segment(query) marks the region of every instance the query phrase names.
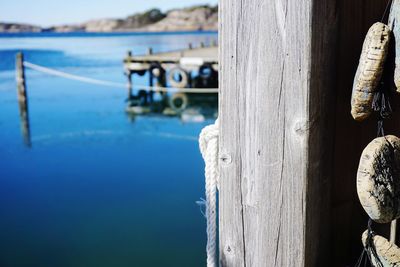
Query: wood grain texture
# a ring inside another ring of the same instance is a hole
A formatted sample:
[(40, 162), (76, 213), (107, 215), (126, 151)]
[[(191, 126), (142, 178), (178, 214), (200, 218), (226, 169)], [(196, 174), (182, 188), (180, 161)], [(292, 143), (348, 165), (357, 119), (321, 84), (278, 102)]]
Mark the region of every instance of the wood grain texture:
[(220, 266), (327, 266), (329, 223), (329, 184), (331, 172), (333, 149), (332, 136), (334, 101), (333, 95), (334, 83), (336, 28), (336, 1), (306, 0), (277, 0), (273, 1), (259, 0), (220, 0), (220, 7), (220, 103), (220, 153), (221, 157), (220, 204)]

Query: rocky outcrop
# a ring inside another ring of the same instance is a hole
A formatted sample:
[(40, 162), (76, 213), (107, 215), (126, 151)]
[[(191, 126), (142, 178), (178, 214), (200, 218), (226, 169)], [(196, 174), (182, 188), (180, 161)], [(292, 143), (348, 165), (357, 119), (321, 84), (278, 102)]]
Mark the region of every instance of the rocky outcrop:
[(116, 19), (103, 19), (99, 20), (93, 20), (89, 21), (82, 25), (81, 25), (84, 31), (89, 32), (112, 32), (119, 28), (122, 22), (122, 20)]
[(12, 33), (19, 32), (40, 32), (42, 31), (41, 27), (36, 26), (32, 25), (15, 23), (1, 23), (0, 21), (0, 32), (8, 32)]
[(175, 9), (164, 13), (157, 9), (152, 9), (142, 13), (135, 14), (124, 19), (106, 19), (92, 20), (81, 24), (69, 25), (59, 25), (44, 29), (34, 26), (22, 24), (0, 23), (0, 32), (38, 32), (42, 31), (59, 32), (112, 32), (135, 31), (149, 31), (153, 32), (170, 31), (186, 31), (209, 30), (217, 30), (218, 26), (218, 7), (202, 6), (189, 7), (191, 8)]
[(136, 14), (128, 17), (125, 19), (108, 19), (92, 20), (82, 24), (79, 26), (82, 31), (91, 32), (104, 32), (127, 31), (134, 31), (157, 22), (161, 20), (167, 16), (158, 9), (152, 9), (145, 12)]
[(122, 30), (127, 30), (132, 29), (132, 30), (144, 27), (158, 22), (166, 17), (166, 14), (165, 14), (158, 9), (151, 9), (146, 12), (133, 15), (126, 18), (120, 26), (119, 29)]
[(186, 31), (209, 30), (218, 30), (218, 7), (200, 6), (196, 7), (181, 9), (172, 10), (167, 13), (166, 17), (158, 22), (148, 26), (143, 29), (150, 31)]

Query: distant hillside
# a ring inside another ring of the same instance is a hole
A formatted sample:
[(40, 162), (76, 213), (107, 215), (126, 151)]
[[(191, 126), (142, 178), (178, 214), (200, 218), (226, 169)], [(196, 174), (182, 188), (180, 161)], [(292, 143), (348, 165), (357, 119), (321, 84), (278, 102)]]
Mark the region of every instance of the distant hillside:
[(4, 23), (0, 22), (0, 32), (11, 32), (9, 33), (18, 32), (40, 32), (42, 31), (41, 27), (36, 26), (27, 24), (9, 23)]
[(213, 7), (205, 5), (171, 10), (165, 13), (157, 9), (152, 9), (145, 12), (132, 15), (124, 19), (104, 19), (92, 20), (81, 24), (69, 25), (60, 25), (47, 28), (42, 28), (35, 26), (23, 24), (0, 23), (0, 32), (39, 32), (43, 31), (52, 32), (74, 32), (78, 31), (89, 32), (112, 32), (135, 31), (149, 31), (153, 32), (166, 31), (186, 31), (209, 30), (217, 30), (218, 26), (218, 6)]
[(208, 30), (218, 30), (218, 7), (201, 6), (191, 7), (192, 8), (177, 9), (167, 12), (166, 17), (159, 21), (153, 24), (143, 27), (148, 31), (185, 31)]

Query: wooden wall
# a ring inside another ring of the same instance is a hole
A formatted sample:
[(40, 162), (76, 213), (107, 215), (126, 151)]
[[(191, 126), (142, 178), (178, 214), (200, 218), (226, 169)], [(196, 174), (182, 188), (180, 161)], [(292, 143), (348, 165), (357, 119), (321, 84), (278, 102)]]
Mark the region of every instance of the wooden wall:
[[(376, 122), (373, 118), (365, 123), (356, 123), (350, 117), (350, 98), (352, 82), (357, 65), (363, 39), (368, 28), (373, 22), (380, 21), (387, 1), (379, 0), (220, 0), (220, 109), (220, 173), (220, 266), (336, 266), (340, 267), (353, 266), (361, 248), (359, 238), (366, 225), (366, 218), (356, 196), (355, 175), (361, 151), (376, 134)], [(386, 132), (399, 133), (400, 126), (393, 123), (386, 127)]]

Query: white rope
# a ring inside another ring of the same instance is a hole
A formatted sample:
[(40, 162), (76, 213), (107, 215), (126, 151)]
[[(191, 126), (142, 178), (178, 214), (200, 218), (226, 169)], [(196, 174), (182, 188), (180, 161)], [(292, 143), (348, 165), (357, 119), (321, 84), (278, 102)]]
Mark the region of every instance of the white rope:
[(219, 124), (217, 119), (214, 124), (205, 127), (200, 133), (199, 142), (200, 149), (205, 162), (205, 173), (206, 209), (205, 214), (207, 221), (207, 267), (218, 267), (217, 250), (217, 220), (216, 222), (217, 214), (217, 191), (219, 175), (218, 166), (218, 148)]
[(71, 74), (56, 70), (41, 66), (25, 61), (24, 60), (23, 64), (25, 67), (41, 72), (56, 76), (83, 82), (88, 83), (112, 87), (127, 88), (128, 84), (114, 82), (106, 81), (90, 78), (80, 76)]
[[(51, 75), (73, 80), (79, 81), (87, 83), (105, 86), (112, 87), (123, 88), (127, 89), (129, 85), (128, 83), (122, 83), (107, 81), (85, 77), (64, 72), (42, 66), (26, 61), (24, 61), (23, 64), (27, 68)], [(147, 91), (172, 92), (171, 93), (177, 92), (188, 93), (218, 93), (218, 88), (180, 88), (166, 87), (152, 86), (138, 85), (134, 85), (133, 88), (139, 89)]]

